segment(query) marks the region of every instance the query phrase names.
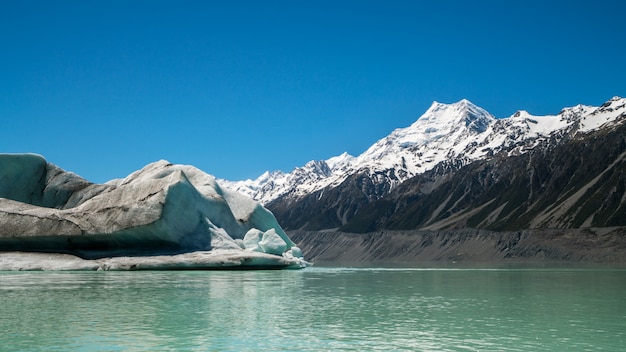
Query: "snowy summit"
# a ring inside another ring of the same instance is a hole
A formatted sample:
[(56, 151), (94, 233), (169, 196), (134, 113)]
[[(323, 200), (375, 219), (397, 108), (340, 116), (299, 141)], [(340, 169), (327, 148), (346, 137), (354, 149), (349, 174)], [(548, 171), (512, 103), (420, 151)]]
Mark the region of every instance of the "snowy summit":
[(609, 125), (624, 118), (626, 110), (626, 98), (615, 97), (599, 107), (580, 105), (563, 109), (558, 115), (534, 116), (522, 110), (507, 118), (496, 118), (488, 112), (465, 99), (452, 104), (433, 102), (429, 109), (408, 127), (397, 129), (378, 141), (357, 157), (344, 153), (326, 160), (312, 161), (287, 173), (282, 171), (266, 172), (255, 180), (236, 181), (218, 180), (226, 187), (245, 194), (266, 205), (279, 198), (298, 198), (324, 188), (337, 186), (351, 175), (366, 173), (377, 183), (386, 183), (393, 188), (407, 179), (431, 169), (440, 163), (466, 164), (474, 160), (485, 159), (503, 152), (512, 155), (523, 153), (542, 141), (558, 135), (584, 133)]

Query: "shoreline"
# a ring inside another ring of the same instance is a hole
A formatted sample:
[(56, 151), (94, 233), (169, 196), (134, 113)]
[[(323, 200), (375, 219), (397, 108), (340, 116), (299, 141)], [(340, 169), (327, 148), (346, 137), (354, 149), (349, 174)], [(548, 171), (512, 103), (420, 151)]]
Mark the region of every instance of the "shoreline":
[(324, 263), (337, 262), (364, 263), (383, 262), (396, 263), (517, 263), (521, 264), (544, 263), (601, 263), (626, 264), (626, 228), (622, 227), (608, 228), (558, 229), (537, 229), (503, 232), (499, 232), (477, 229), (442, 230), (435, 231), (419, 230), (385, 230), (361, 234), (340, 232), (331, 230), (319, 231), (287, 231), (289, 236), (299, 246), (309, 261)]

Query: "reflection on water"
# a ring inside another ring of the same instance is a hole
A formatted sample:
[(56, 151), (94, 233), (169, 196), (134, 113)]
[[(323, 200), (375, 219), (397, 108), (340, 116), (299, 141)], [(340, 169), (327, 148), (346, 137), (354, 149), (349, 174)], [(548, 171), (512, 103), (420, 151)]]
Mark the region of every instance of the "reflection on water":
[(566, 268), (469, 270), (414, 268), (328, 268), (314, 267), (299, 271), (197, 272), (50, 272), (0, 273), (0, 350), (129, 350), (133, 351), (180, 350), (256, 351), (261, 350), (422, 350), (426, 351), (527, 350), (620, 350), (625, 341), (626, 313), (626, 271), (622, 269), (575, 270)]

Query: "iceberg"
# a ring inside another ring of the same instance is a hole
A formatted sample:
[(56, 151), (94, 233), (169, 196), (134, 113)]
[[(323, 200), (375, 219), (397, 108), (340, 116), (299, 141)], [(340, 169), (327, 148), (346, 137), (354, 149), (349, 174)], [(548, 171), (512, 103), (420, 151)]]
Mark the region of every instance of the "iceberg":
[(255, 201), (243, 195), (221, 187), (214, 177), (192, 166), (172, 164), (164, 160), (152, 163), (122, 179), (113, 180), (103, 184), (95, 184), (47, 162), (42, 156), (33, 154), (0, 154), (0, 270), (86, 269), (91, 270), (170, 269), (301, 268), (310, 265), (304, 259), (300, 250), (288, 237), (271, 212)]

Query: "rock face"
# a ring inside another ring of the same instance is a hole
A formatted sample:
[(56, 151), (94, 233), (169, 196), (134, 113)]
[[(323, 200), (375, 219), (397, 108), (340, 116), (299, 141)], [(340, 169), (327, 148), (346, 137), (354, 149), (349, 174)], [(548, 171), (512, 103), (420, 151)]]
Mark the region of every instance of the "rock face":
[[(254, 267), (300, 267), (306, 265), (300, 251), (284, 232), (272, 214), (258, 203), (240, 194), (221, 188), (213, 177), (192, 166), (176, 165), (161, 161), (149, 165), (123, 179), (111, 181), (102, 185), (94, 184), (50, 164), (42, 156), (26, 154), (22, 155), (0, 155), (0, 252), (18, 251), (60, 253), (74, 255), (88, 260), (109, 257), (143, 257), (154, 261), (147, 268), (160, 268), (156, 259), (170, 256), (164, 268), (189, 267), (189, 257), (180, 254), (196, 252), (205, 252), (201, 259), (194, 258), (194, 268), (227, 266)], [(133, 265), (141, 267), (141, 260), (134, 259)], [(97, 268), (108, 268), (104, 263)], [(207, 254), (215, 251), (219, 256)], [(122, 264), (114, 268), (126, 268)]]

